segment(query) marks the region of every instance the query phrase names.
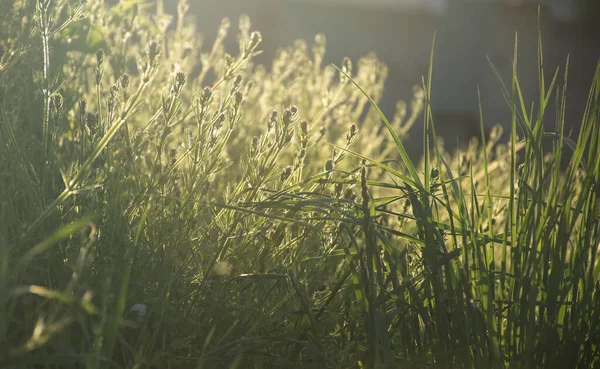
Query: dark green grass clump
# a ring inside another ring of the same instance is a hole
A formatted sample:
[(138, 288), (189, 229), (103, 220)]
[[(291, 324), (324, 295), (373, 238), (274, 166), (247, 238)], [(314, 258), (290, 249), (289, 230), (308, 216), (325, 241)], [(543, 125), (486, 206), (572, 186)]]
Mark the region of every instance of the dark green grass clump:
[[(252, 63), (263, 38), (243, 15), (235, 32), (240, 48), (232, 55), (222, 47), (232, 25), (225, 19), (212, 46), (204, 47), (181, 0), (175, 17), (164, 13), (160, 4), (124, 0), (111, 8), (98, 1), (0, 1), (0, 350), (0, 367), (71, 368), (587, 368), (600, 367), (600, 123), (600, 64), (594, 75), (578, 138), (567, 138), (564, 129), (568, 64), (549, 81), (544, 78), (541, 40), (539, 46), (539, 100), (533, 104), (523, 99), (517, 71), (517, 47), (510, 84), (499, 83), (512, 116), (509, 144), (500, 144), (501, 128), (472, 141), (465, 152), (447, 153), (436, 135), (430, 100), (432, 67), (410, 103), (399, 102), (395, 116), (389, 122), (377, 107), (387, 70), (373, 54), (353, 63), (345, 58), (338, 67), (322, 65), (327, 40), (319, 34), (311, 46), (302, 40), (281, 50), (268, 68)], [(411, 125), (424, 118), (423, 162), (412, 163), (403, 146)], [(545, 131), (543, 122), (552, 101), (558, 117), (554, 132)]]

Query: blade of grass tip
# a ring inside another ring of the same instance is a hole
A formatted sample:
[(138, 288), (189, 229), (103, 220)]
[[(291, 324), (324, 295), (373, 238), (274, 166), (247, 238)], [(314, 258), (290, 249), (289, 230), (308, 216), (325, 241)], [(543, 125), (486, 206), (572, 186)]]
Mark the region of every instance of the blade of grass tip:
[(418, 189), (423, 190), (423, 184), (414, 165), (410, 159), (407, 152), (398, 135), (391, 124), (380, 109), (378, 105), (365, 90), (361, 88), (355, 80), (337, 66), (333, 65), (335, 69), (336, 69), (352, 82), (369, 101), (372, 106), (376, 111), (386, 126), (395, 143), (397, 149), (405, 166), (407, 167)]
[[(490, 289), (489, 298), (486, 314), (487, 321), (492, 328), (491, 340), (493, 352), (493, 361), (495, 362), (500, 359), (500, 350), (499, 348), (502, 344), (500, 333), (502, 325), (502, 317), (500, 313), (494, 327), (494, 319), (495, 307), (493, 300), (495, 293), (493, 279), (496, 272), (496, 255), (493, 242), (492, 244), (490, 260), (486, 259), (486, 265), (489, 270), (491, 290)], [(489, 238), (494, 238), (493, 223), (493, 206), (490, 188), (490, 183), (488, 165), (487, 146), (484, 127), (483, 109), (481, 99), (480, 90), (478, 86), (478, 101), (480, 124), (480, 128), (482, 144), (481, 148), (484, 170), (485, 194), (486, 213), (488, 233)], [(501, 301), (503, 298), (502, 293), (502, 289), (499, 290)], [(483, 247), (487, 247), (484, 243)]]
[(424, 159), (424, 184), (425, 188), (429, 193), (430, 189), (430, 127), (432, 123), (431, 100), (431, 92), (433, 68), (434, 52), (435, 46), (436, 32), (434, 31), (431, 48), (427, 82), (422, 81), (423, 87), (425, 90), (426, 102), (425, 123), (425, 127), (423, 135)]
[[(499, 72), (489, 57), (487, 57), (488, 62), (494, 74), (500, 85), (500, 88), (504, 99), (507, 105), (512, 109), (514, 107), (511, 105), (516, 105), (515, 99), (511, 98), (511, 94), (505, 84)], [(526, 122), (526, 118), (523, 117), (520, 112), (516, 111), (517, 119), (517, 123), (522, 130), (524, 131), (525, 137), (529, 138), (533, 136), (530, 126)]]
[(538, 75), (540, 86), (540, 101), (544, 101), (545, 87), (544, 69), (543, 58), (542, 31), (541, 30), (541, 5), (538, 5), (537, 20), (537, 32), (538, 38), (537, 43), (538, 71)]
[[(512, 103), (508, 102), (511, 112), (510, 160), (509, 187), (508, 211), (503, 240), (502, 244), (503, 250), (503, 259), (500, 280), (502, 290), (508, 290), (506, 283), (506, 263), (508, 238), (510, 237), (510, 242), (514, 248), (519, 248), (516, 244), (516, 223), (515, 200), (515, 185), (514, 183), (516, 175), (516, 135), (517, 113), (514, 101), (516, 92), (516, 80), (515, 78), (517, 65), (518, 35), (519, 34), (515, 33), (515, 41), (513, 57)], [(506, 333), (506, 338), (508, 353), (509, 358), (516, 354), (515, 342), (515, 338), (517, 330), (515, 312), (518, 308), (515, 303), (509, 305), (508, 310)], [(515, 272), (518, 265), (512, 260), (510, 267), (510, 274), (517, 275)], [(509, 285), (514, 284), (514, 280)]]

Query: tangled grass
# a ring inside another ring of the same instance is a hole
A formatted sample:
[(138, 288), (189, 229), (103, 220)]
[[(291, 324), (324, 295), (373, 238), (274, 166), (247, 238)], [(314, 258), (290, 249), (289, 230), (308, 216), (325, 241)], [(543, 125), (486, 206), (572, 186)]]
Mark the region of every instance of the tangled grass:
[[(600, 267), (597, 260), (600, 243), (600, 73), (597, 68), (577, 139), (564, 136), (567, 70), (546, 82), (539, 43), (540, 94), (534, 110), (523, 100), (518, 78), (516, 46), (511, 84), (503, 90), (512, 118), (509, 143), (502, 143), (500, 127), (472, 142), (465, 152), (447, 153), (436, 136), (430, 103), (432, 69), (409, 103), (399, 102), (396, 114), (389, 122), (377, 107), (388, 71), (373, 54), (353, 63), (345, 58), (338, 67), (323, 64), (326, 40), (319, 34), (311, 46), (302, 40), (280, 51), (269, 67), (253, 64), (262, 39), (244, 15), (237, 24), (238, 52), (232, 56), (222, 46), (232, 25), (225, 19), (212, 46), (204, 47), (181, 0), (175, 17), (147, 2), (123, 1), (116, 5), (69, 0), (0, 2), (0, 361), (1, 367), (68, 368), (238, 368), (425, 368), (592, 368), (600, 365)], [(424, 118), (423, 159), (416, 165), (402, 146), (412, 125)], [(545, 112), (554, 99), (559, 119), (554, 132), (544, 130)]]

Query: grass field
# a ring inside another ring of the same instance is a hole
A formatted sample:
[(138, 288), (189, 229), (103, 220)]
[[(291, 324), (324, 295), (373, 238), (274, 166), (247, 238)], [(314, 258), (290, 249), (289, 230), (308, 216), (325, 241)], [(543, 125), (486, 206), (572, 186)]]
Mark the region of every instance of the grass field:
[[(447, 152), (435, 133), (435, 120), (429, 101), (433, 64), (409, 102), (399, 102), (396, 114), (388, 120), (377, 107), (386, 76), (386, 66), (373, 55), (334, 66), (322, 63), (327, 43), (324, 35), (283, 48), (269, 67), (252, 63), (263, 38), (243, 15), (235, 25), (224, 19), (215, 40), (208, 44), (197, 34), (185, 0), (179, 0), (178, 14), (168, 15), (152, 2), (124, 0), (117, 5), (70, 0), (0, 1), (0, 368), (600, 368), (600, 63), (596, 70), (577, 138), (564, 133), (568, 69), (544, 71), (542, 38), (539, 34), (539, 99), (525, 102), (519, 83), (517, 37), (512, 77), (498, 83), (512, 117), (509, 133), (498, 127), (472, 141), (464, 152)], [(406, 139), (423, 141), (422, 161), (413, 163), (402, 146)], [(224, 37), (237, 37), (240, 50), (223, 50)], [(424, 137), (410, 137), (410, 126), (423, 123)], [(557, 122), (550, 131), (545, 113), (555, 108)], [(480, 125), (484, 126), (485, 108), (480, 108)]]

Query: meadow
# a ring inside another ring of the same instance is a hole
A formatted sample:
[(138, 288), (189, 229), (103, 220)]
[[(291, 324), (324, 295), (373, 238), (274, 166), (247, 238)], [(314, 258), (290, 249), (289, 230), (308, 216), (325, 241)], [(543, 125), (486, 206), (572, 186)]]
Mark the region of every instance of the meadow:
[[(525, 101), (519, 82), (517, 36), (511, 76), (503, 79), (491, 64), (512, 119), (506, 132), (499, 126), (472, 139), (466, 148), (449, 152), (436, 134), (430, 98), (433, 62), (427, 76), (415, 76), (414, 99), (398, 102), (395, 115), (387, 118), (377, 106), (386, 78), (386, 67), (373, 53), (355, 61), (346, 58), (335, 65), (325, 64), (326, 35), (281, 48), (270, 66), (254, 64), (263, 37), (244, 15), (234, 22), (224, 18), (215, 40), (204, 40), (196, 31), (185, 0), (179, 0), (177, 14), (167, 14), (153, 2), (124, 0), (112, 6), (100, 1), (52, 0), (0, 1), (0, 366), (4, 368), (536, 368), (600, 368), (600, 62), (597, 67), (576, 136), (564, 131), (569, 67), (553, 71), (543, 70), (543, 35), (539, 34), (538, 57), (539, 88), (537, 101)], [(421, 139), (424, 153), (418, 162), (409, 157), (402, 142)], [(225, 37), (237, 38), (239, 50), (225, 50)], [(410, 127), (424, 124), (423, 137), (411, 136)], [(485, 107), (480, 107), (480, 127), (484, 133)], [(556, 119), (548, 123), (550, 108)]]

